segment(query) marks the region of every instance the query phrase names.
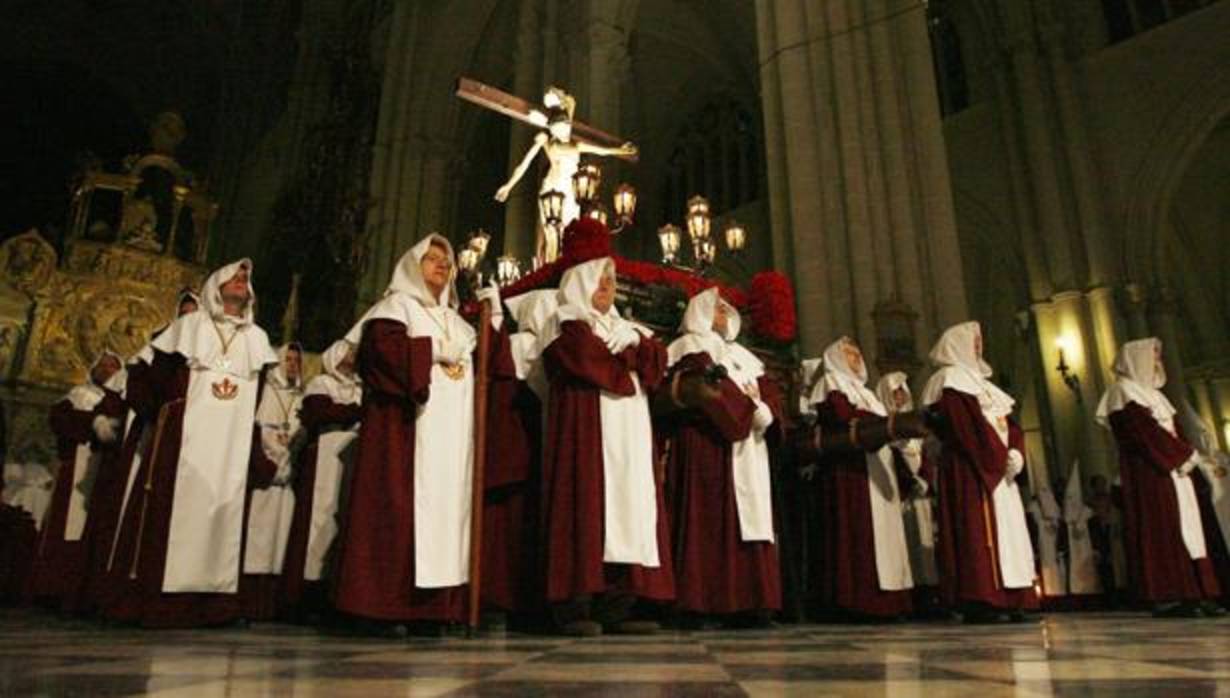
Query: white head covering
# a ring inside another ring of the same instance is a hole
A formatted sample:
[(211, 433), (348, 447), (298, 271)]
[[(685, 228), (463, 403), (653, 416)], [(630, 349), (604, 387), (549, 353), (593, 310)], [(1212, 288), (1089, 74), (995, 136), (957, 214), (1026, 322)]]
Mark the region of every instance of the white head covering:
[[(357, 346), (362, 338), (362, 330), (367, 321), (378, 319), (389, 319), (405, 323), (411, 312), (405, 304), (413, 302), (425, 309), (442, 308), (455, 309), (459, 304), (455, 282), (457, 270), (455, 254), (451, 243), (439, 233), (430, 233), (419, 241), (401, 257), (395, 268), (389, 284), (382, 298), (367, 311), (345, 336), (346, 340)], [(428, 251), (434, 244), (445, 248), (453, 265), (449, 280), (439, 298), (432, 294), (423, 278), (421, 263)]]
[(1088, 520), (1092, 515), (1092, 510), (1085, 502), (1083, 498), (1083, 486), (1079, 460), (1074, 462), (1065, 487), (1063, 510), (1063, 517), (1066, 522), (1073, 523), (1082, 523)]
[(629, 325), (646, 336), (651, 336), (652, 332), (640, 325), (623, 319), (614, 304), (604, 313), (600, 313), (592, 306), (592, 297), (598, 288), (602, 278), (608, 272), (615, 274), (614, 260), (609, 257), (595, 259), (572, 267), (562, 274), (558, 294), (559, 309), (551, 321), (543, 329), (541, 345), (545, 350), (559, 335), (561, 323), (569, 321), (585, 321), (598, 337), (605, 340), (613, 336), (620, 327)]
[(1009, 414), (1016, 402), (1013, 398), (989, 380), (993, 373), (991, 366), (978, 354), (976, 340), (981, 337), (980, 324), (974, 320), (949, 327), (941, 336), (931, 351), (930, 360), (939, 368), (930, 378), (923, 391), (922, 399), (923, 405), (931, 405), (939, 400), (945, 387), (977, 397), (984, 412), (1000, 416)]
[(267, 372), (265, 385), (256, 412), (256, 421), (264, 426), (273, 427), (288, 426), (292, 432), (299, 427), (298, 412), (303, 391), (298, 380), (293, 384), (288, 380), (285, 371), (285, 362), (288, 352), (293, 348), (299, 350), (302, 358), (302, 349), (298, 343), (290, 343), (277, 348), (279, 363)]
[(831, 392), (839, 392), (845, 395), (852, 405), (862, 410), (883, 416), (887, 416), (887, 410), (876, 394), (866, 387), (868, 375), (865, 363), (857, 370), (850, 365), (844, 351), (846, 345), (857, 346), (851, 338), (843, 336), (828, 346), (823, 355), (824, 373), (814, 392), (817, 396), (817, 402), (823, 402)]
[(820, 380), (823, 376), (822, 368), (824, 363), (822, 358), (809, 358), (801, 361), (799, 370), (800, 374), (800, 388), (798, 400), (798, 406), (800, 414), (805, 415), (812, 414), (812, 408), (818, 401), (823, 399), (823, 395), (816, 395), (820, 388)]
[[(741, 327), (741, 316), (735, 307), (721, 298), (717, 288), (711, 288), (694, 296), (689, 302), (681, 323), (682, 334), (667, 347), (668, 366), (672, 366), (689, 354), (706, 353), (714, 363), (724, 366), (732, 379), (741, 386), (754, 381), (764, 374), (763, 362), (751, 352), (736, 341)], [(720, 334), (712, 327), (719, 306), (726, 308), (727, 323), (725, 332)]]
[[(876, 390), (877, 395), (888, 411), (893, 413), (904, 412), (914, 409), (914, 400), (908, 382), (908, 375), (900, 370), (883, 375), (877, 383)], [(895, 394), (898, 389), (904, 389), (907, 396), (907, 404), (901, 408), (897, 407)]]
[(1175, 433), (1174, 420), (1176, 409), (1160, 389), (1166, 384), (1166, 374), (1160, 358), (1162, 342), (1154, 337), (1126, 342), (1121, 348), (1113, 366), (1116, 380), (1107, 390), (1100, 401), (1095, 417), (1100, 424), (1109, 427), (1109, 415), (1123, 409), (1131, 401), (1149, 410), (1155, 419), (1171, 433)]
[[(266, 380), (270, 384), (281, 389), (300, 389), (302, 382), (302, 363), (303, 353), (302, 346), (297, 342), (292, 342), (279, 346), (276, 350), (278, 364), (268, 371)], [(301, 362), (300, 366), (301, 375), (292, 383), (286, 375), (286, 362), (288, 354), (292, 350), (297, 351), (300, 355)]]
[[(85, 411), (92, 411), (106, 394), (104, 388), (122, 393), (123, 385), (126, 380), (126, 373), (123, 367), (123, 359), (117, 353), (104, 349), (90, 366), (87, 372), (86, 382), (72, 387), (64, 397), (76, 410)], [(98, 365), (107, 357), (111, 357), (115, 359), (120, 368), (102, 385), (96, 383), (93, 374)]]
[[(207, 279), (202, 289), (199, 310), (175, 319), (151, 344), (154, 349), (168, 354), (177, 353), (185, 357), (190, 369), (209, 369), (247, 379), (258, 373), (265, 365), (278, 363), (278, 357), (269, 343), (267, 335), (255, 322), (256, 299), (251, 280), (253, 273), (251, 260), (242, 259), (214, 271)], [(246, 268), (249, 276), (248, 286), (249, 300), (241, 316), (230, 316), (224, 312), (221, 287), (241, 270)], [(226, 351), (223, 347), (223, 336), (229, 347)]]
[(540, 358), (543, 346), (540, 342), (542, 333), (558, 309), (558, 289), (540, 289), (509, 298), (506, 303), (516, 322), (518, 331), (510, 337), (511, 351), (515, 366), (517, 377), (521, 380), (527, 380)]
[(339, 366), (348, 353), (354, 350), (354, 345), (344, 339), (335, 341), (321, 356), (322, 373), (314, 377), (307, 386), (305, 395), (325, 395), (338, 404), (360, 404), (362, 397), (362, 384), (356, 372), (346, 373), (340, 370)]

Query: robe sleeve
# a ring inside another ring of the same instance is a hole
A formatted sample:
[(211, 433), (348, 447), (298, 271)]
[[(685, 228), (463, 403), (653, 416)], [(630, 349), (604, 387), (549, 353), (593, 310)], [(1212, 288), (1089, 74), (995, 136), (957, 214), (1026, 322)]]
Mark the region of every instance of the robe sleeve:
[(505, 328), (498, 330), (492, 330), (490, 337), (489, 376), (494, 379), (514, 380), (517, 378), (516, 371), (516, 366), (511, 350), (510, 335)]
[(627, 363), (621, 358), (613, 355), (585, 323), (578, 321), (568, 321), (561, 324), (561, 334), (544, 351), (546, 366), (553, 379), (560, 378), (581, 383), (622, 396), (633, 396), (636, 392)]
[(278, 464), (267, 455), (262, 436), (262, 428), (254, 423), (252, 441), (252, 446), (250, 452), (248, 485), (250, 489), (259, 489), (269, 487), (278, 471)]
[(96, 406), (95, 413), (113, 419), (118, 419), (123, 420), (126, 415), (129, 408), (127, 402), (116, 392), (107, 390), (102, 401)]
[[(733, 443), (746, 439), (751, 431), (756, 405), (730, 378), (724, 378), (716, 385), (721, 395), (719, 399), (704, 401), (697, 411), (716, 428), (726, 441)], [(672, 367), (672, 375), (680, 372), (701, 371), (706, 370), (714, 364), (707, 353), (693, 353), (684, 357)], [(669, 384), (662, 388), (669, 391)]]
[(325, 395), (312, 394), (304, 398), (300, 410), (300, 421), (306, 429), (315, 432), (321, 431), (324, 426), (332, 424), (348, 427), (360, 420), (360, 406), (356, 404), (338, 404)]
[(89, 441), (93, 435), (92, 426), (94, 415), (92, 411), (76, 410), (68, 400), (62, 400), (53, 406), (49, 415), (50, 427), (58, 440), (75, 443), (84, 443)]
[(942, 435), (943, 446), (961, 453), (974, 467), (977, 476), (987, 492), (992, 492), (1006, 475), (1008, 450), (986, 419), (976, 398), (946, 387), (937, 406), (945, 418), (945, 426)]
[(1136, 403), (1130, 403), (1122, 409), (1111, 414), (1109, 420), (1120, 450), (1133, 453), (1144, 459), (1161, 473), (1167, 473), (1180, 467), (1190, 459), (1194, 451), (1191, 446), (1162, 428), (1146, 408)]
[(643, 336), (636, 347), (636, 371), (642, 388), (646, 393), (650, 393), (657, 389), (665, 376), (668, 358), (665, 346), (657, 338)]
[(429, 397), (432, 360), (431, 340), (427, 338), (410, 338), (405, 324), (391, 320), (377, 319), (365, 323), (358, 353), (358, 368), (365, 389), (374, 394), (425, 404)]
[(150, 379), (150, 365), (144, 362), (139, 362), (129, 366), (125, 393), (128, 404), (131, 408), (143, 417), (147, 419), (156, 412), (158, 408), (156, 395)]
[(1023, 429), (1019, 425), (1014, 419), (1009, 418), (1008, 448), (1019, 452), (1022, 460), (1021, 471), (1014, 479), (1020, 485), (1028, 484), (1028, 461), (1026, 455), (1026, 449)]
[(837, 430), (847, 428), (853, 419), (878, 418), (878, 415), (857, 408), (850, 402), (845, 394), (837, 391), (832, 391), (827, 394), (824, 402), (817, 404), (817, 412), (820, 424), (829, 429)]
[(772, 413), (774, 420), (765, 435), (766, 439), (779, 443), (790, 427), (786, 406), (785, 395), (778, 384), (767, 376), (763, 375), (756, 379), (761, 401), (767, 405)]

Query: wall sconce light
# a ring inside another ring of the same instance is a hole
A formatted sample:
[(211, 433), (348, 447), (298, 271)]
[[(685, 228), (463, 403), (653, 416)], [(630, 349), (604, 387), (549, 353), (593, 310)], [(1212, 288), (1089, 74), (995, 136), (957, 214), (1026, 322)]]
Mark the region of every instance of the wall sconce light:
[(682, 232), (678, 226), (671, 224), (667, 224), (659, 227), (658, 234), (663, 257), (663, 263), (669, 265), (674, 264), (680, 247)]
[(1067, 355), (1075, 349), (1075, 341), (1069, 335), (1061, 335), (1056, 340), (1058, 355), (1058, 363), (1055, 368), (1060, 374), (1064, 383), (1073, 393), (1078, 403), (1082, 401), (1082, 396), (1079, 377), (1067, 362)]
[(710, 234), (711, 226), (711, 219), (709, 202), (704, 197), (697, 195), (690, 198), (687, 205), (688, 211), (686, 222), (689, 236), (694, 243), (701, 240), (707, 240)]
[(616, 224), (612, 230), (612, 234), (617, 234), (633, 223), (637, 202), (637, 194), (635, 188), (625, 182), (617, 187), (613, 196), (613, 206), (616, 219)]
[(746, 231), (744, 227), (736, 221), (732, 219), (725, 227), (724, 234), (727, 249), (736, 253), (740, 252), (744, 249), (746, 242)]

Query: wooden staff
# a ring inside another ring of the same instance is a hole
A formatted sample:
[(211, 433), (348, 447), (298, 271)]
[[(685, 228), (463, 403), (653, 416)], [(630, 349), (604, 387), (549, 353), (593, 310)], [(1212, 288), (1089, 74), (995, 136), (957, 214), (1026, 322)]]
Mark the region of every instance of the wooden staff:
[(161, 444), (165, 426), (170, 408), (174, 405), (185, 400), (182, 398), (165, 404), (160, 408), (157, 419), (152, 451), (149, 454), (147, 474), (143, 488), (144, 494), (132, 561), (129, 573), (129, 579), (136, 579), (142, 546), (149, 501), (152, 493), (154, 469)]
[(481, 587), (481, 562), (484, 498), (484, 480), (486, 445), (486, 424), (490, 353), (492, 308), (490, 302), (486, 301), (480, 305), (477, 354), (475, 367), (474, 434), (470, 545), (468, 627), (472, 635), (479, 626)]
[(990, 499), (993, 496), (988, 492), (982, 499), (982, 504), (985, 532), (987, 540), (987, 546), (991, 559), (992, 564), (993, 580), (997, 589), (1003, 588), (1000, 577), (1000, 573), (997, 546), (997, 538), (993, 524), (993, 514)]

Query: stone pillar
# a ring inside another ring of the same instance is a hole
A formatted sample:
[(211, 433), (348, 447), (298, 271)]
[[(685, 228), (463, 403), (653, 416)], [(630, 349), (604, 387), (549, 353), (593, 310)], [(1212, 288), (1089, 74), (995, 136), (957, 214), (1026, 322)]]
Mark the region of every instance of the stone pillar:
[(871, 311), (880, 302), (896, 297), (920, 313), (915, 350), (922, 356), (933, 337), (946, 325), (968, 317), (946, 157), (923, 4), (902, 0), (783, 0), (756, 3), (774, 263), (794, 277), (798, 296), (802, 350), (813, 354), (839, 334), (852, 334), (868, 345), (875, 338)]

